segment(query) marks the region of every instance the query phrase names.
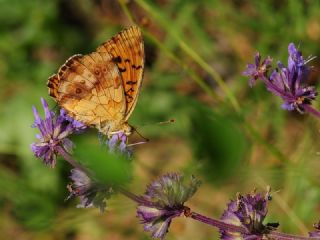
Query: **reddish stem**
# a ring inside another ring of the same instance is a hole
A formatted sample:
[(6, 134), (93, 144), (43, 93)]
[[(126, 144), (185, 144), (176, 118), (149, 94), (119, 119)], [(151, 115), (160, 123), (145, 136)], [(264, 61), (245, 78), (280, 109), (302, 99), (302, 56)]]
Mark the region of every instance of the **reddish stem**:
[(88, 173), (88, 171), (75, 160), (61, 147), (58, 147), (57, 149), (60, 155), (71, 165), (75, 168), (76, 168), (86, 173)]
[(320, 117), (320, 112), (313, 108), (311, 105), (306, 104), (303, 106), (306, 111), (316, 116), (316, 117)]
[(196, 220), (204, 223), (226, 231), (244, 233), (248, 233), (248, 231), (244, 228), (240, 226), (232, 225), (234, 224), (229, 224), (221, 220), (213, 219), (200, 214), (195, 212), (191, 212), (190, 217)]
[(139, 204), (141, 203), (145, 203), (145, 200), (141, 197), (132, 193), (121, 187), (117, 187), (117, 190), (125, 196)]

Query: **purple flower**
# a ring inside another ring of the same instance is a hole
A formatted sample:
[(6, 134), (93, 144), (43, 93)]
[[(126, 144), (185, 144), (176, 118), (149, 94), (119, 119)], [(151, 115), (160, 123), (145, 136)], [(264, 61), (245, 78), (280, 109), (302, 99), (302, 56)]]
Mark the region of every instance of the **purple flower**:
[(164, 239), (173, 218), (180, 216), (186, 208), (183, 204), (193, 196), (200, 184), (200, 182), (192, 176), (190, 185), (185, 185), (183, 182), (183, 176), (175, 173), (171, 173), (163, 176), (149, 185), (146, 192), (142, 197), (137, 208), (137, 214), (144, 226), (144, 230), (150, 232), (153, 238)]
[(313, 224), (313, 225), (316, 230), (313, 232), (309, 232), (309, 236), (312, 237), (320, 237), (320, 221), (317, 223)]
[(288, 67), (286, 67), (280, 62), (278, 62), (278, 68), (272, 71), (269, 77), (266, 70), (270, 67), (271, 62), (270, 57), (267, 57), (265, 61), (260, 65), (260, 55), (256, 54), (255, 60), (256, 64), (248, 64), (247, 68), (243, 75), (251, 76), (249, 85), (252, 86), (255, 80), (260, 79), (264, 82), (268, 90), (274, 94), (282, 98), (283, 101), (282, 108), (290, 111), (295, 110), (301, 113), (307, 111), (320, 117), (320, 112), (317, 111), (310, 106), (313, 100), (315, 100), (317, 93), (313, 86), (306, 86), (302, 83), (307, 79), (310, 68), (306, 64), (315, 58), (310, 56), (306, 61), (303, 57), (301, 52), (297, 50), (294, 44), (290, 43), (288, 47), (288, 51), (289, 55), (288, 60)]
[(107, 139), (107, 143), (111, 152), (115, 152), (119, 151), (123, 154), (127, 154), (128, 157), (131, 157), (132, 153), (130, 149), (128, 148), (127, 143), (127, 139), (128, 139), (127, 135), (122, 132), (119, 132), (119, 133), (112, 135), (112, 136), (108, 141)]
[(102, 213), (106, 207), (106, 200), (109, 199), (113, 192), (112, 187), (97, 183), (93, 178), (88, 176), (88, 174), (83, 171), (79, 169), (72, 169), (70, 178), (73, 182), (67, 186), (70, 193), (67, 200), (73, 197), (80, 197), (80, 204), (77, 205), (78, 208), (86, 208), (95, 207), (99, 208)]
[(67, 113), (62, 107), (60, 110), (60, 116), (64, 117), (65, 119), (65, 120), (69, 121), (72, 126), (73, 126), (75, 134), (76, 133), (80, 133), (88, 127), (84, 124), (70, 117)]
[(41, 100), (44, 110), (45, 114), (45, 118), (42, 120), (36, 108), (33, 105), (33, 110), (35, 121), (32, 127), (37, 127), (41, 133), (36, 135), (38, 141), (31, 144), (31, 148), (34, 154), (38, 158), (42, 158), (44, 163), (45, 164), (51, 167), (55, 167), (57, 156), (66, 153), (72, 153), (73, 144), (71, 140), (66, 138), (71, 134), (79, 130), (79, 129), (74, 122), (67, 119), (65, 114), (62, 110), (62, 115), (56, 116), (54, 112), (50, 111), (47, 102), (42, 97)]
[(276, 95), (282, 98), (284, 102), (282, 105), (282, 108), (290, 111), (295, 110), (301, 113), (305, 112), (306, 105), (311, 105), (312, 101), (316, 98), (317, 94), (314, 87), (310, 86), (305, 87), (300, 85), (301, 79), (299, 79), (299, 76), (303, 76), (296, 73), (298, 72), (291, 72), (286, 68), (279, 68), (279, 70), (272, 73), (268, 81), (265, 82), (267, 89)]
[(227, 231), (223, 229), (220, 229), (221, 239), (225, 240), (242, 239), (263, 239), (263, 234), (267, 234), (269, 230), (278, 225), (276, 224), (271, 224), (263, 225), (263, 221), (267, 214), (267, 209), (268, 201), (271, 200), (270, 193), (270, 189), (268, 189), (267, 193), (264, 195), (254, 192), (245, 196), (238, 194), (237, 199), (232, 201), (228, 204), (228, 208), (224, 212), (221, 219), (230, 224), (243, 227), (248, 230), (246, 234), (234, 232)]
[(243, 73), (243, 75), (248, 76), (250, 77), (249, 81), (249, 85), (252, 87), (255, 83), (258, 78), (262, 78), (266, 75), (268, 70), (271, 66), (272, 60), (269, 56), (266, 58), (261, 62), (261, 57), (259, 52), (257, 52), (255, 56), (255, 64), (247, 64), (247, 68), (246, 69)]

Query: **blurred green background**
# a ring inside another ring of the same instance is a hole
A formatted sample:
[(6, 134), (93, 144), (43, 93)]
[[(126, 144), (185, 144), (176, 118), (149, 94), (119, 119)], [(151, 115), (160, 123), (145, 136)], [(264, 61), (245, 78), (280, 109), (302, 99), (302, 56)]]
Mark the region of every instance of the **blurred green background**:
[[(236, 192), (248, 193), (256, 187), (263, 192), (268, 184), (276, 191), (269, 209), (268, 221), (279, 222), (281, 231), (305, 235), (320, 218), (320, 179), (319, 120), (313, 116), (286, 112), (280, 108), (281, 101), (266, 91), (261, 82), (253, 90), (248, 87), (248, 79), (240, 75), (248, 62), (253, 62), (254, 53), (259, 50), (263, 56), (269, 55), (286, 63), (288, 42), (298, 43), (305, 56), (312, 54), (320, 56), (320, 1), (305, 0), (279, 1), (158, 0), (154, 1), (78, 0), (0, 0), (0, 218), (0, 239), (66, 239), (70, 240), (123, 239), (150, 239), (135, 216), (135, 204), (118, 194), (110, 200), (107, 212), (101, 215), (97, 209), (76, 209), (77, 200), (64, 202), (70, 168), (63, 160), (59, 161), (55, 169), (49, 169), (33, 156), (29, 146), (34, 141), (37, 130), (30, 127), (33, 122), (32, 105), (40, 107), (40, 96), (45, 97), (53, 108), (57, 109), (47, 93), (46, 81), (69, 56), (78, 53), (87, 54), (122, 29), (135, 23), (143, 27), (145, 39), (146, 61), (144, 81), (139, 101), (130, 121), (150, 142), (134, 148), (135, 158), (132, 164), (132, 181), (129, 188), (137, 194), (142, 194), (147, 184), (157, 176), (170, 171), (178, 171), (187, 175), (194, 174), (203, 181), (203, 185), (188, 204), (193, 210), (214, 217), (220, 217), (229, 199), (235, 197)], [(167, 239), (218, 239), (216, 229), (182, 217), (173, 221)], [(78, 158), (87, 161), (91, 158), (104, 160), (107, 156), (104, 147), (99, 144), (97, 132), (93, 130), (73, 139), (77, 146), (75, 153)], [(320, 63), (318, 58), (313, 62), (314, 70), (308, 80), (310, 84), (318, 86)], [(155, 123), (174, 118), (175, 124), (159, 125)], [(131, 142), (139, 141), (139, 137), (133, 135)], [(315, 107), (320, 108), (316, 101)]]

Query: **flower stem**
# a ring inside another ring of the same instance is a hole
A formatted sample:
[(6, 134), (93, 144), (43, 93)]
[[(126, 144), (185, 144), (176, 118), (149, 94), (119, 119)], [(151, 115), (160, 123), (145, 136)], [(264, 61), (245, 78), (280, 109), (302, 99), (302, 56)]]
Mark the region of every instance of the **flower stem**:
[(243, 233), (247, 233), (248, 231), (244, 228), (240, 226), (232, 225), (234, 224), (229, 224), (221, 220), (215, 219), (210, 218), (195, 212), (191, 212), (191, 213), (189, 216), (194, 219), (203, 223), (213, 226), (217, 228), (222, 229), (226, 231), (236, 232)]
[(119, 186), (118, 185), (117, 190), (125, 196), (137, 203), (139, 204), (141, 203), (145, 204), (146, 202), (143, 198), (135, 194), (130, 192), (122, 187)]
[(88, 173), (87, 169), (86, 169), (82, 166), (75, 160), (61, 147), (57, 148), (58, 151), (61, 156), (71, 165), (75, 168), (76, 168), (86, 173)]
[(305, 104), (304, 107), (305, 110), (310, 113), (316, 116), (316, 117), (320, 117), (320, 112), (313, 108), (311, 105)]

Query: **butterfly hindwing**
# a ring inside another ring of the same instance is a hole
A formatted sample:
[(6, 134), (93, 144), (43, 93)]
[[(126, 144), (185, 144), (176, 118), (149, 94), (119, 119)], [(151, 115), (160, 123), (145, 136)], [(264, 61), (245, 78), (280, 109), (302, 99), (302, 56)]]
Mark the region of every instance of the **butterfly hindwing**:
[(72, 57), (59, 69), (58, 74), (52, 76), (48, 82), (49, 94), (54, 97), (58, 104), (66, 110), (70, 116), (88, 125), (93, 125), (99, 128), (100, 123), (112, 121), (119, 121), (124, 118), (125, 110), (125, 105), (123, 89), (120, 75), (116, 66), (111, 59), (111, 56), (106, 53), (92, 53), (84, 56), (76, 55)]

